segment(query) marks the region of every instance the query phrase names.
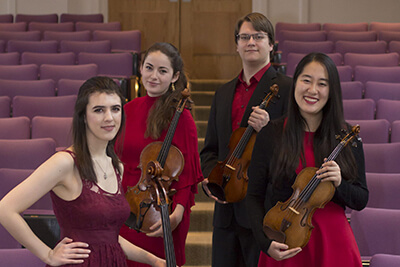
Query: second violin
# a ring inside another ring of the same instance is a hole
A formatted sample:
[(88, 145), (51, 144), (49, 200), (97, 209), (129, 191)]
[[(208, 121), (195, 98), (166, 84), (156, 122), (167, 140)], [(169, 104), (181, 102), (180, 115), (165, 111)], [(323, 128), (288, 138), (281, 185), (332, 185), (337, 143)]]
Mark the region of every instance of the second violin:
[[(230, 151), (227, 158), (222, 162), (218, 162), (208, 177), (209, 182), (207, 186), (211, 193), (220, 200), (232, 203), (242, 201), (246, 194), (248, 181), (247, 170), (249, 166), (256, 137), (256, 132), (253, 127), (249, 125), (246, 129), (242, 127), (234, 131), (230, 139), (229, 145)], [(259, 108), (264, 109), (268, 106), (272, 99), (277, 96), (279, 89), (278, 85), (275, 84), (270, 87), (270, 92), (265, 97), (259, 107)]]

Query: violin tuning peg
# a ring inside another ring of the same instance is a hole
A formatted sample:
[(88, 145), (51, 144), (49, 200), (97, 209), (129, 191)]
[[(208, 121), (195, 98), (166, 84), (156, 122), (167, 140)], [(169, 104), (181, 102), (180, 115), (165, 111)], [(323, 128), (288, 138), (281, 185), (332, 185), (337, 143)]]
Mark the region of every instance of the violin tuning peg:
[(337, 140), (341, 139), (341, 136), (339, 135), (335, 135), (335, 137)]

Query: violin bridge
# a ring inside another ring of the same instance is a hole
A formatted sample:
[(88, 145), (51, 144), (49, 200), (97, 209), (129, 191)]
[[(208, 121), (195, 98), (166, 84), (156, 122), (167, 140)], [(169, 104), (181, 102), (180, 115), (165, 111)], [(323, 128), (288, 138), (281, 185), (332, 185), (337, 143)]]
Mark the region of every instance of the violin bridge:
[(235, 171), (236, 169), (230, 165), (226, 164), (225, 166), (230, 169), (230, 170)]
[(300, 213), (292, 207), (289, 207), (290, 210), (297, 215), (301, 214)]

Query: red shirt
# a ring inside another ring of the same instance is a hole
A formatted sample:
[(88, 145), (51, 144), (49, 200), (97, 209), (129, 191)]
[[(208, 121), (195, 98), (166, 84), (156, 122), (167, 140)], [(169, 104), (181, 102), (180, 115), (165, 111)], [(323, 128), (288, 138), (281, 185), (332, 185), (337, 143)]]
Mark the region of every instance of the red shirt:
[(232, 104), (232, 131), (233, 131), (240, 127), (241, 122), (248, 103), (255, 89), (263, 75), (268, 70), (272, 63), (268, 63), (268, 64), (258, 71), (250, 80), (250, 86), (243, 80), (243, 69), (239, 76), (235, 91), (234, 98)]

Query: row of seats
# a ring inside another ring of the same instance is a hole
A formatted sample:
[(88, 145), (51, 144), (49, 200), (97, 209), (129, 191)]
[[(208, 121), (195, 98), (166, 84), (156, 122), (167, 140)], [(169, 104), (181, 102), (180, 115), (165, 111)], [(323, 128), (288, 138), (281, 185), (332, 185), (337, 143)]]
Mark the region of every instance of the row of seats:
[[(59, 23), (68, 22), (95, 22), (97, 23), (104, 22), (104, 18), (103, 14), (99, 13), (91, 14), (81, 14), (63, 13), (59, 15), (55, 13), (50, 14), (35, 14), (37, 15), (29, 14), (15, 14), (15, 22), (37, 22), (56, 23), (61, 22)], [(0, 23), (14, 23), (14, 14), (0, 14)]]
[[(82, 42), (97, 41), (109, 41), (111, 46), (111, 52), (124, 52), (139, 53), (141, 50), (141, 33), (139, 30), (119, 31), (93, 30), (95, 31), (84, 30), (86, 31), (70, 32), (44, 31), (42, 35), (40, 31), (18, 32), (0, 31), (0, 52), (14, 52), (14, 47), (23, 46), (24, 51), (33, 52), (39, 52), (46, 53), (58, 52), (61, 41), (78, 41)], [(48, 49), (44, 46), (50, 46)], [(28, 48), (30, 44), (32, 47)], [(56, 49), (53, 48), (55, 45)]]
[(381, 82), (369, 81), (366, 82), (365, 85), (359, 81), (349, 81), (347, 82), (341, 82), (342, 96), (343, 99), (359, 99), (366, 98), (374, 100), (376, 104), (380, 99), (400, 100), (400, 83)]
[(400, 119), (400, 101), (398, 100), (379, 99), (376, 103), (371, 99), (366, 98), (366, 99), (343, 99), (344, 118), (347, 120), (363, 120), (386, 119), (390, 123)]
[(400, 31), (400, 23), (372, 22), (368, 24), (367, 22), (353, 23), (323, 23), (325, 24), (317, 23), (294, 23), (278, 22), (275, 26), (276, 38), (277, 42), (282, 40), (281, 33), (283, 31), (303, 31), (301, 32), (310, 31), (321, 31), (328, 32), (332, 31), (357, 32), (373, 31), (377, 32), (384, 31)]
[(347, 119), (346, 121), (351, 125), (356, 125), (356, 124), (360, 125), (360, 133), (359, 135), (362, 139), (363, 143), (386, 143), (393, 142), (391, 143), (400, 142), (400, 120), (393, 121), (393, 123), (389, 123), (386, 119), (359, 120), (361, 119), (351, 120)]

